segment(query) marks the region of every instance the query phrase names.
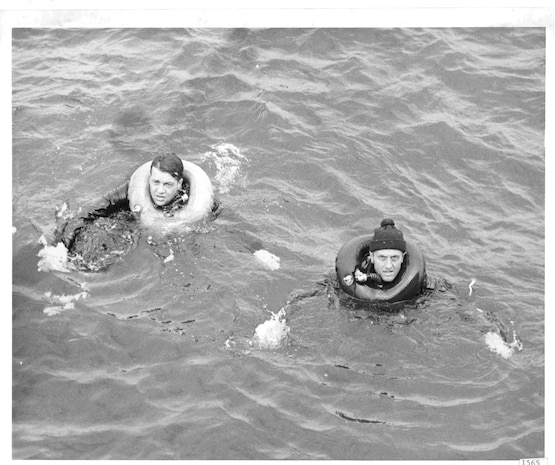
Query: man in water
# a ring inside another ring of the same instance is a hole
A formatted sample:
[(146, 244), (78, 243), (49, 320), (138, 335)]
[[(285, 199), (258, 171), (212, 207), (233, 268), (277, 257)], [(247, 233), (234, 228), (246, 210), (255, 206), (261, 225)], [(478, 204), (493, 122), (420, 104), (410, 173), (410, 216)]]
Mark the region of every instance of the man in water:
[(354, 273), (355, 279), (358, 283), (364, 283), (371, 286), (383, 287), (383, 286), (393, 282), (397, 277), (402, 268), (403, 261), (406, 253), (406, 243), (402, 232), (396, 228), (393, 219), (383, 219), (380, 228), (375, 229), (374, 234), (369, 247), (369, 252), (360, 265), (356, 268)]
[[(172, 216), (173, 212), (186, 205), (188, 199), (189, 185), (183, 177), (183, 164), (180, 158), (172, 152), (155, 157), (151, 166), (149, 178), (149, 188), (150, 196), (154, 204), (163, 211), (165, 215)], [(105, 195), (97, 205), (82, 215), (70, 219), (64, 223), (58, 225), (55, 234), (56, 242), (62, 241), (67, 248), (71, 247), (79, 230), (98, 217), (107, 217), (119, 211), (130, 211), (128, 195), (129, 180), (122, 185)]]
[(183, 175), (183, 164), (180, 158), (173, 153), (157, 156), (153, 161), (151, 167), (149, 181), (149, 189), (152, 200), (157, 206), (165, 209), (169, 206), (179, 208), (185, 204), (188, 198), (188, 194), (183, 189), (184, 180)]

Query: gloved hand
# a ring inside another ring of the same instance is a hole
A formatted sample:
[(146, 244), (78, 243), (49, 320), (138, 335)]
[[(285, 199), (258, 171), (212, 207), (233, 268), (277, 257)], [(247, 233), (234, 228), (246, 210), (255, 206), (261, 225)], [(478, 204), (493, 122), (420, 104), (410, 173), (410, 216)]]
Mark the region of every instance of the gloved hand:
[(356, 282), (366, 282), (368, 278), (367, 274), (366, 274), (362, 272), (358, 269), (356, 269), (354, 274)]

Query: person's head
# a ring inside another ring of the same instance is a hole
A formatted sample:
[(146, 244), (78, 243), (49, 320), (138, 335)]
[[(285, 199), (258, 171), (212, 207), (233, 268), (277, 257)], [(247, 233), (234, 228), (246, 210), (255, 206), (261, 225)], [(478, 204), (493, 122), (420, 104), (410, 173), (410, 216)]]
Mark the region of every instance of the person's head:
[(374, 266), (375, 272), (381, 277), (384, 282), (392, 282), (397, 276), (401, 268), (406, 251), (406, 244), (402, 232), (396, 228), (393, 219), (383, 219), (380, 228), (375, 229), (373, 238), (370, 242), (370, 259)]
[(154, 203), (158, 206), (163, 206), (172, 201), (175, 196), (182, 187), (183, 183), (183, 164), (180, 158), (173, 153), (160, 155), (155, 158), (151, 165), (149, 180), (149, 188), (151, 197)]

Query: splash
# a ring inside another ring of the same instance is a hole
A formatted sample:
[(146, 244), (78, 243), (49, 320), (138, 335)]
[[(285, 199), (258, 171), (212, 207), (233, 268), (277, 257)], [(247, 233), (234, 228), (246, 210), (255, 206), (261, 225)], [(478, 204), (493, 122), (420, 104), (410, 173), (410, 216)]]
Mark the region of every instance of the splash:
[(285, 316), (286, 318), (286, 313), (283, 307), (279, 312), (275, 314), (272, 312), (271, 318), (258, 326), (255, 331), (255, 334), (253, 338), (253, 342), (256, 347), (263, 349), (274, 349), (278, 348), (285, 343), (288, 337), (290, 330), (286, 323)]
[(261, 249), (254, 252), (253, 254), (258, 260), (260, 262), (269, 269), (274, 271), (280, 268), (280, 258), (266, 250)]
[(76, 308), (75, 307), (75, 302), (81, 299), (88, 297), (88, 292), (85, 291), (74, 295), (55, 295), (50, 292), (46, 292), (45, 295), (48, 299), (50, 303), (58, 305), (51, 306), (44, 308), (43, 312), (49, 316), (56, 315), (64, 311)]
[(68, 251), (64, 244), (60, 242), (54, 246), (49, 246), (44, 235), (39, 238), (39, 243), (44, 246), (38, 253), (37, 255), (40, 259), (37, 266), (38, 270), (44, 272), (53, 271), (70, 272), (72, 268), (68, 260)]
[(513, 341), (510, 343), (504, 340), (500, 334), (496, 332), (490, 331), (485, 336), (485, 341), (490, 350), (500, 355), (504, 358), (509, 358), (513, 355), (515, 351), (521, 351), (523, 347), (521, 342), (513, 330)]
[(472, 279), (468, 286), (469, 288), (469, 296), (471, 296), (473, 291), (473, 286), (476, 282), (476, 280), (477, 279), (473, 278)]
[(215, 164), (217, 171), (215, 177), (215, 181), (219, 184), (219, 193), (228, 193), (241, 170), (242, 164), (249, 160), (244, 155), (240, 153), (239, 149), (233, 145), (228, 143), (221, 143), (211, 147), (213, 150), (202, 155), (202, 160), (209, 160)]

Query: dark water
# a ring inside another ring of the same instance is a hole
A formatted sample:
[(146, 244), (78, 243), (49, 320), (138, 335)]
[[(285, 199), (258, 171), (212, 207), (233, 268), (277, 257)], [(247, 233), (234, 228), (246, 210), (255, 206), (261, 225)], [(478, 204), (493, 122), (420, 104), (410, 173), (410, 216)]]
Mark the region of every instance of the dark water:
[[(545, 31), (541, 28), (478, 29), (13, 29), (13, 459), (513, 459), (544, 456), (544, 397)], [(160, 151), (173, 151), (204, 168), (213, 180), (223, 208), (219, 218), (192, 231), (152, 243), (145, 233), (122, 259), (99, 273), (38, 271), (39, 236), (53, 233), (56, 209), (68, 200), (72, 209), (85, 208)], [(355, 307), (333, 288), (334, 258), (344, 241), (375, 229), (383, 217), (393, 217), (405, 236), (422, 247), (430, 274), (453, 283), (453, 288), (386, 313)], [(258, 326), (284, 307), (290, 339), (278, 349), (257, 349), (247, 344)], [(485, 337), (501, 329), (518, 336), (523, 350), (498, 354)], [(279, 270), (268, 269), (252, 253), (262, 248), (281, 258)]]

